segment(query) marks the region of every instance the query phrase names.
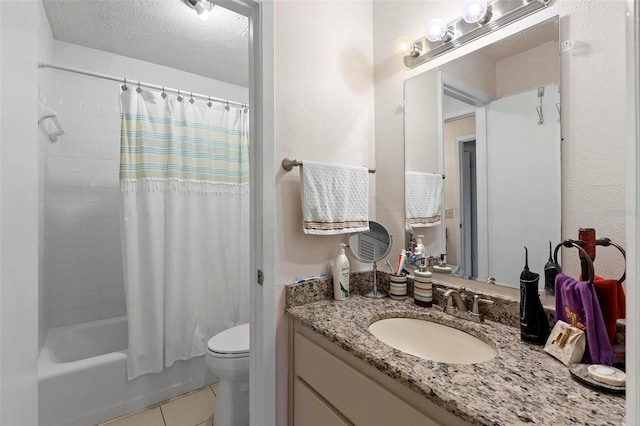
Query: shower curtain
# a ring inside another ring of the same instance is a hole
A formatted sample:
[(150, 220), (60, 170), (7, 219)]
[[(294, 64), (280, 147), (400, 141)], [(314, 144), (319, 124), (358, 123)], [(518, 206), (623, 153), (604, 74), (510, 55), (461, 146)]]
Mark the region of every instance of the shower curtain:
[(120, 176), (121, 188), (121, 222), (125, 284), (129, 331), (128, 376), (130, 380), (147, 373), (159, 372), (178, 361), (205, 354), (207, 340), (216, 333), (233, 326), (249, 321), (249, 201), (248, 114), (246, 110), (216, 103), (195, 102), (144, 90), (124, 90), (121, 94), (122, 107)]

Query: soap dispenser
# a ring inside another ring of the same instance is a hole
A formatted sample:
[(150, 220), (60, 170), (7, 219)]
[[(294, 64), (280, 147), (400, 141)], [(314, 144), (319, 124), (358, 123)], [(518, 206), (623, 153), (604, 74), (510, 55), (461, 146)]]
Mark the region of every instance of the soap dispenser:
[(337, 257), (335, 259), (333, 266), (333, 276), (334, 300), (341, 301), (349, 298), (349, 289), (350, 273), (349, 262), (345, 252), (346, 243), (341, 243)]
[(529, 270), (528, 263), (528, 250), (525, 246), (525, 265), (520, 277), (520, 318), (521, 340), (532, 343), (545, 344), (549, 334), (549, 325), (546, 314), (539, 297), (538, 290), (538, 283), (540, 275)]
[(422, 238), (424, 238), (424, 235), (418, 235), (417, 238), (416, 246), (414, 250), (414, 255), (417, 259), (419, 263), (423, 263), (421, 261), (426, 255), (426, 249), (423, 243)]

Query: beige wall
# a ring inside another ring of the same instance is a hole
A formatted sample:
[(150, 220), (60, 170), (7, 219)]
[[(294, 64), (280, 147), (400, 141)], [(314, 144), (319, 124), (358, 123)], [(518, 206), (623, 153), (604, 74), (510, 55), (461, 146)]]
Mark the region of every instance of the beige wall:
[[(276, 162), (280, 162), (283, 157), (375, 167), (375, 156), (372, 27), (372, 6), (370, 1), (284, 1), (275, 3), (275, 68)], [(280, 168), (276, 178), (276, 205), (277, 275), (276, 279), (277, 361), (277, 424), (286, 424), (287, 366), (287, 331), (284, 313), (284, 284), (292, 282), (296, 277), (307, 277), (328, 271), (328, 263), (336, 256), (338, 243), (346, 241), (346, 236), (315, 236), (303, 234), (300, 188), (299, 168), (287, 173)], [(370, 217), (375, 218), (375, 181), (377, 174), (370, 179)]]
[(454, 213), (454, 218), (445, 219), (445, 225), (447, 229), (446, 249), (447, 257), (447, 262), (454, 265), (459, 265), (457, 254), (457, 243), (460, 238), (460, 213), (456, 207), (457, 202), (456, 187), (458, 179), (455, 163), (455, 139), (458, 137), (471, 134), (475, 134), (476, 130), (475, 125), (475, 115), (445, 123), (443, 127), (443, 134), (445, 162), (445, 168), (444, 173), (446, 177), (444, 186), (445, 196), (445, 209), (453, 209)]
[[(557, 0), (546, 10), (509, 26), (500, 32), (509, 34), (520, 28), (559, 13), (562, 39), (578, 41), (577, 48), (561, 55), (562, 77), (561, 82), (563, 148), (562, 159), (563, 238), (576, 238), (580, 227), (595, 227), (599, 236), (606, 236), (625, 245), (625, 182), (624, 139), (625, 62), (624, 47), (624, 28), (625, 10), (623, 1), (575, 1)], [(421, 36), (425, 21), (437, 15), (449, 21), (460, 15), (463, 2), (437, 1), (422, 2), (402, 1), (374, 1), (375, 108), (376, 112), (376, 149), (378, 173), (377, 211), (379, 220), (395, 235), (403, 235), (403, 193), (402, 174), (404, 158), (401, 152), (403, 145), (403, 117), (398, 105), (401, 99), (404, 80), (424, 70), (430, 69), (498, 37), (496, 33), (413, 70), (407, 70), (392, 49), (397, 36), (406, 34), (416, 39)], [(602, 247), (598, 252), (597, 271), (600, 275), (618, 277), (623, 267), (620, 254)], [(565, 270), (574, 275), (579, 270), (576, 253), (567, 252)], [(394, 241), (394, 254), (402, 246), (400, 238)]]
[(557, 78), (560, 74), (560, 66), (558, 48), (557, 42), (552, 41), (496, 62), (495, 70), (496, 74), (496, 92), (497, 98), (501, 98), (506, 95), (523, 91), (537, 86), (541, 86), (549, 83), (556, 82)]

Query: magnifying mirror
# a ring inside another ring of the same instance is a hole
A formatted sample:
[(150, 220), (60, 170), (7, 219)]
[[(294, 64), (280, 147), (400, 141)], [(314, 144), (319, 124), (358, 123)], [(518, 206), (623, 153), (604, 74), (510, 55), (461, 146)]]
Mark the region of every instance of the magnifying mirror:
[(376, 262), (387, 256), (391, 249), (392, 245), (392, 237), (383, 225), (373, 221), (369, 221), (369, 231), (357, 233), (350, 235), (348, 242), (349, 249), (354, 258), (359, 261), (365, 263), (373, 263), (373, 290), (364, 296), (377, 299), (386, 297), (386, 293), (377, 290), (377, 267)]

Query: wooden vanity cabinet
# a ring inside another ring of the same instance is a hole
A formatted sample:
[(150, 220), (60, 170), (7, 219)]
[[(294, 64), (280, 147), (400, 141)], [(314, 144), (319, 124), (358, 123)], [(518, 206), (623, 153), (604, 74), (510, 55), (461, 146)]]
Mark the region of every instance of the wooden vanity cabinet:
[(395, 425), (464, 425), (468, 424), (420, 395), (334, 344), (324, 337), (290, 318), (289, 323), (289, 426), (376, 425), (384, 426)]

